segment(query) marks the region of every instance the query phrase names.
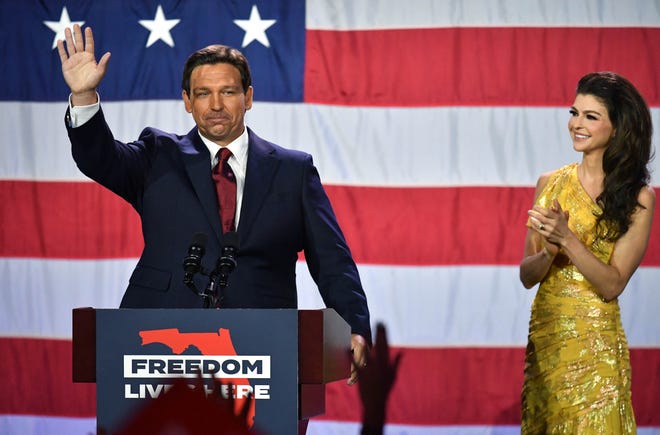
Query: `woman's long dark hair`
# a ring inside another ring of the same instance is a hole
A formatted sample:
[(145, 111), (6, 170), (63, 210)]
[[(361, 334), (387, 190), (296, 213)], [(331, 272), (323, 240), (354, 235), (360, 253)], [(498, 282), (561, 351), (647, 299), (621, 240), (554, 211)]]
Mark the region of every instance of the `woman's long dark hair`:
[(653, 157), (651, 142), (653, 128), (649, 108), (643, 97), (629, 80), (613, 72), (594, 72), (581, 77), (575, 93), (594, 96), (606, 107), (615, 132), (604, 153), (602, 165), (605, 174), (603, 192), (595, 199), (603, 211), (597, 218), (597, 226), (602, 237), (611, 240), (616, 240), (627, 232), (632, 220), (632, 216), (639, 204), (637, 198), (641, 189), (650, 183), (648, 164)]

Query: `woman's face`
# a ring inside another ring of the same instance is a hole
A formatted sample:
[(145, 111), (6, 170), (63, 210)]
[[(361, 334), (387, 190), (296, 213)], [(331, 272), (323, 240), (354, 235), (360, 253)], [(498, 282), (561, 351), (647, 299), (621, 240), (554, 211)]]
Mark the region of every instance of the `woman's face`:
[(593, 95), (578, 94), (570, 110), (571, 115), (568, 124), (569, 132), (573, 142), (573, 146), (576, 151), (583, 152), (588, 152), (598, 150), (604, 150), (607, 146), (610, 140), (614, 135), (615, 131), (611, 122), (608, 111), (604, 104)]

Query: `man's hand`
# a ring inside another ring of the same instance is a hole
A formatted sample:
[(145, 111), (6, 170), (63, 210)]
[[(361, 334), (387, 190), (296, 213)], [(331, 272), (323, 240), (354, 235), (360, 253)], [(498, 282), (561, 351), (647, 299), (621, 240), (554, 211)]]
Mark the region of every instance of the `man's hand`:
[(105, 53), (97, 64), (94, 53), (94, 40), (91, 27), (86, 27), (84, 40), (80, 26), (76, 24), (73, 27), (73, 35), (70, 28), (65, 29), (66, 46), (63, 40), (57, 40), (57, 46), (62, 66), (62, 71), (65, 81), (71, 90), (72, 105), (89, 105), (97, 102), (96, 90), (105, 74), (110, 56), (109, 52)]
[(349, 386), (357, 383), (358, 373), (358, 369), (363, 367), (366, 365), (368, 348), (368, 344), (364, 337), (358, 334), (351, 334), (351, 351), (352, 355), (351, 370), (351, 375), (347, 382)]

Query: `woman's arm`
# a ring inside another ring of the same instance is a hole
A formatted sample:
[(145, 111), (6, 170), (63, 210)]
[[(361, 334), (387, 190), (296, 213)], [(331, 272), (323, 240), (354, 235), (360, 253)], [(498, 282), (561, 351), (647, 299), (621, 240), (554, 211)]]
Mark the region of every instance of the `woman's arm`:
[(644, 208), (638, 207), (632, 217), (632, 222), (629, 229), (615, 244), (610, 264), (606, 264), (598, 259), (575, 237), (569, 237), (557, 240), (561, 245), (572, 262), (585, 277), (598, 291), (603, 299), (607, 301), (615, 299), (622, 293), (629, 280), (640, 264), (648, 245), (655, 204), (655, 194), (651, 187), (642, 188), (638, 196), (638, 201)]
[(568, 227), (568, 218), (557, 202), (550, 210), (535, 207), (530, 215), (536, 224), (543, 224), (545, 237), (550, 242), (560, 246), (571, 261), (606, 301), (613, 300), (622, 293), (630, 278), (640, 264), (648, 244), (655, 205), (655, 193), (651, 187), (645, 187), (638, 193), (638, 202), (644, 207), (638, 207), (632, 217), (632, 221), (628, 231), (616, 241), (610, 262), (606, 264), (596, 257), (577, 237)]
[[(532, 218), (530, 221), (532, 225), (527, 231), (525, 239), (523, 258), (520, 263), (519, 276), (524, 287), (529, 289), (541, 281), (547, 273), (559, 249), (557, 245), (549, 244), (539, 232), (538, 227), (539, 223)], [(547, 173), (540, 176), (536, 186), (534, 201), (535, 202), (547, 183), (551, 173)]]

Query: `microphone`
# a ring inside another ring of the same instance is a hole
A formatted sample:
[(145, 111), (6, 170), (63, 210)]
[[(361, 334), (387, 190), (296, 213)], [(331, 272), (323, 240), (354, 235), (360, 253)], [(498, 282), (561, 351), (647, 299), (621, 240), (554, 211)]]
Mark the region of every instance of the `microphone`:
[(206, 297), (204, 305), (204, 308), (210, 308), (212, 307), (219, 308), (224, 297), (223, 290), (228, 284), (229, 274), (234, 270), (237, 265), (236, 257), (238, 253), (239, 245), (240, 244), (238, 235), (235, 231), (231, 231), (224, 234), (222, 242), (223, 246), (221, 251), (221, 255), (216, 262), (216, 266), (211, 274), (208, 285), (204, 293)]
[(237, 255), (240, 242), (239, 241), (238, 233), (234, 231), (224, 233), (223, 240), (223, 246), (221, 255), (217, 263), (217, 267), (220, 277), (219, 285), (222, 287), (226, 287), (228, 283), (228, 275), (234, 270), (237, 265), (236, 256)]
[(188, 255), (185, 257), (183, 262), (184, 276), (183, 280), (186, 285), (194, 289), (193, 276), (201, 270), (201, 260), (205, 253), (205, 248), (207, 239), (207, 235), (203, 233), (195, 233), (188, 249)]

